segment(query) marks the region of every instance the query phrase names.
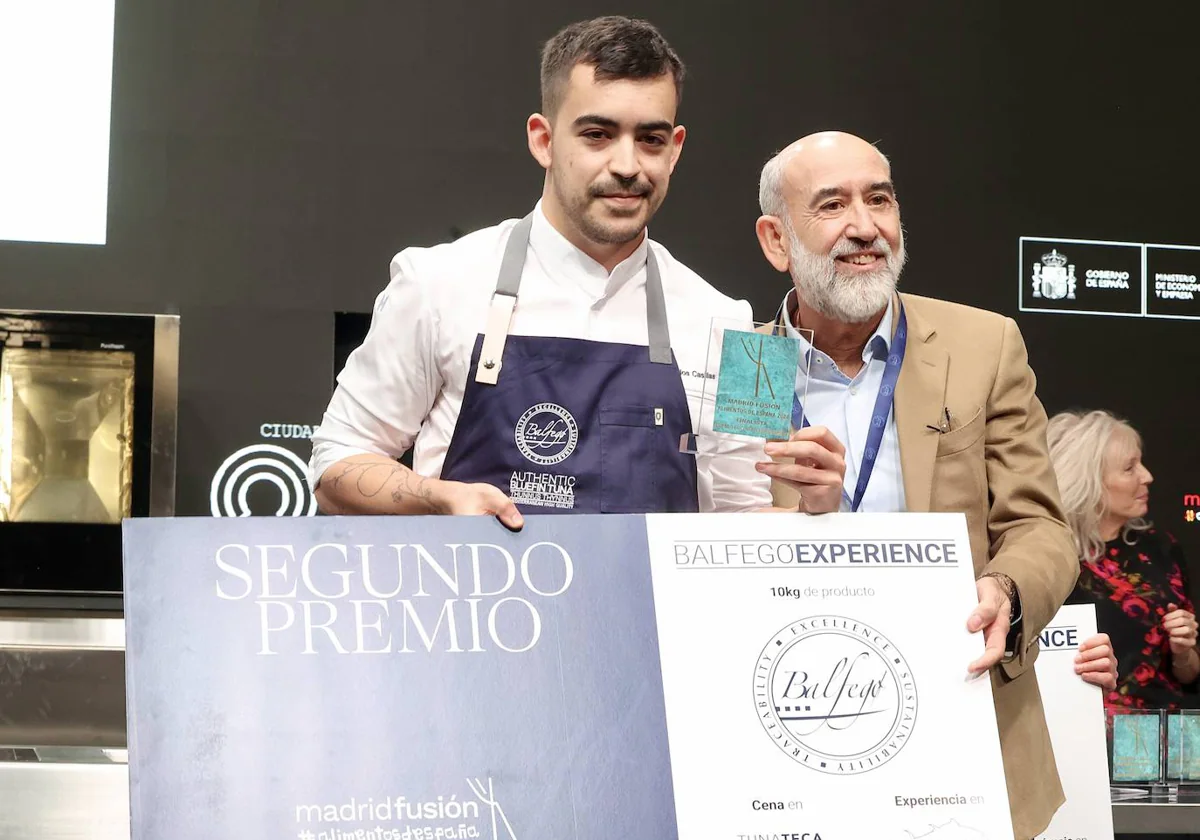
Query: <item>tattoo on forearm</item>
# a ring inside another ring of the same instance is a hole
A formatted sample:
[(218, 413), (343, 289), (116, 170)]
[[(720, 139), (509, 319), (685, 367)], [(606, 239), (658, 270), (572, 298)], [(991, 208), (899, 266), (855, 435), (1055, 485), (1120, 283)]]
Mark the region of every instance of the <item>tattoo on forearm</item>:
[[(411, 471), (406, 471), (399, 479), (392, 491), (392, 498), (394, 502), (401, 503), (407, 495), (427, 502), (431, 497), (431, 491), (427, 485), (428, 479), (422, 476), (418, 476)], [(413, 478), (417, 479), (415, 487), (413, 485)]]
[[(347, 465), (329, 480), (332, 491), (336, 493), (348, 492), (353, 484), (353, 491), (367, 499), (374, 499), (396, 479), (390, 493), (392, 501), (398, 504), (408, 498), (413, 498), (428, 502), (432, 494), (427, 485), (428, 478), (419, 476), (397, 463), (353, 463)], [(333, 504), (338, 509), (341, 505)]]
[(333, 488), (338, 491), (346, 489), (343, 485), (348, 485), (352, 481), (357, 492), (367, 498), (372, 498), (379, 494), (393, 473), (403, 469), (400, 465), (373, 463), (356, 463), (345, 466), (341, 473), (333, 478)]

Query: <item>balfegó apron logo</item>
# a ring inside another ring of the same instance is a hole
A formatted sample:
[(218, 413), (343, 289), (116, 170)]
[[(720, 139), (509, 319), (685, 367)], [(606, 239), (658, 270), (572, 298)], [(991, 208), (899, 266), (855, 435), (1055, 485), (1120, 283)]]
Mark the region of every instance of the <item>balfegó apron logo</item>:
[(543, 466), (558, 464), (570, 456), (577, 446), (579, 434), (576, 421), (568, 411), (557, 404), (545, 402), (530, 407), (520, 418), (515, 429), (516, 443), (521, 454), (529, 460)]

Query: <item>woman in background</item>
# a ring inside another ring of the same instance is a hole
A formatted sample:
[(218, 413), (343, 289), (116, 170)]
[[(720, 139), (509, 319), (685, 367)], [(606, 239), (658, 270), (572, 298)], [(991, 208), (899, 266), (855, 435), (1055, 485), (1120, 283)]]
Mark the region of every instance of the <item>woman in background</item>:
[(1195, 611), (1188, 593), (1186, 568), (1181, 548), (1172, 535), (1158, 532), (1145, 520), (1152, 476), (1141, 461), (1141, 438), (1133, 428), (1105, 411), (1063, 412), (1051, 419), (1046, 433), (1067, 520), (1074, 534), (1081, 561), (1079, 581), (1068, 603), (1095, 603), (1098, 629), (1110, 637), (1118, 661), (1116, 686), (1106, 685), (1105, 706), (1170, 710), (1191, 705), (1200, 671)]

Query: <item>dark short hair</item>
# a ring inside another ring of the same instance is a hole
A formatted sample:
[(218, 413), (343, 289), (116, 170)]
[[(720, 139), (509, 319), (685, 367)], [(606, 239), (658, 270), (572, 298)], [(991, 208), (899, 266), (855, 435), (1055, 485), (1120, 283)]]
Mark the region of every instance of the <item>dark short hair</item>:
[(574, 67), (580, 64), (593, 67), (596, 79), (607, 81), (622, 79), (653, 79), (670, 73), (675, 84), (677, 105), (681, 100), (685, 68), (680, 58), (657, 29), (647, 21), (618, 16), (605, 16), (568, 25), (547, 42), (542, 52), (541, 77), (542, 113), (551, 118), (561, 105), (568, 80)]

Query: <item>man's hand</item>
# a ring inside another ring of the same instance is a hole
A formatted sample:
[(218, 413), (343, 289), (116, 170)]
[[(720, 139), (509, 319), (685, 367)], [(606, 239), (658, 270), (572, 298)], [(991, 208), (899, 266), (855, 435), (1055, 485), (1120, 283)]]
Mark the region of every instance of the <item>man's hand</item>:
[(438, 481), (431, 492), (433, 505), (437, 513), (445, 515), (491, 515), (497, 517), (501, 523), (511, 530), (520, 530), (523, 525), (523, 517), (510, 498), (500, 490), (493, 486), (485, 483), (466, 483), (451, 481)]
[(971, 633), (983, 631), (985, 644), (984, 654), (968, 666), (969, 673), (976, 675), (984, 673), (1000, 662), (1004, 655), (1007, 637), (1010, 629), (1011, 604), (1001, 585), (992, 577), (983, 577), (977, 580), (977, 595), (979, 603), (968, 619), (967, 628)]
[(793, 459), (795, 463), (758, 462), (758, 471), (781, 481), (800, 492), (799, 510), (808, 513), (822, 513), (838, 511), (841, 503), (845, 473), (845, 448), (827, 428), (822, 426), (812, 426), (795, 431), (787, 442), (768, 442), (765, 447), (766, 456)]

